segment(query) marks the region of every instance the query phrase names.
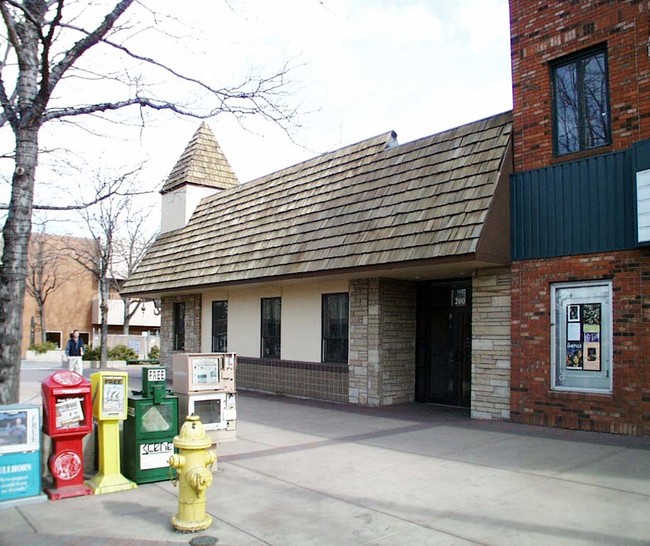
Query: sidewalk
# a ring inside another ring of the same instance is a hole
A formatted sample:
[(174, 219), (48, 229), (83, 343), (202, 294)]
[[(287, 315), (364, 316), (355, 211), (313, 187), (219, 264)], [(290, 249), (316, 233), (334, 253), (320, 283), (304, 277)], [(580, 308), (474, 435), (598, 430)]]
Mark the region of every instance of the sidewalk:
[(0, 546), (35, 545), (83, 545), (104, 546), (188, 544), (191, 539), (217, 537), (219, 545), (465, 545), (474, 544), (515, 545), (539, 544), (570, 545), (582, 544), (633, 545), (650, 544), (650, 438), (635, 438), (470, 420), (463, 412), (419, 404), (382, 408), (362, 408), (242, 392), (238, 396), (238, 440), (218, 446), (219, 460), (212, 487), (208, 491), (208, 510), (215, 520), (211, 528), (198, 534), (178, 534), (169, 523), (177, 508), (177, 490), (168, 482), (144, 484), (131, 491), (37, 503), (0, 510)]

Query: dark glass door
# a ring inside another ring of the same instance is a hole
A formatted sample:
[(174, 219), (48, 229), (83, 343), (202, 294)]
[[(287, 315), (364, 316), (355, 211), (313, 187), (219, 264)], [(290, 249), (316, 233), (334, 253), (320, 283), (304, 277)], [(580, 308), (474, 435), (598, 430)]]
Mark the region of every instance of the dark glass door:
[(471, 395), (471, 280), (460, 280), (446, 283), (421, 283), (418, 287), (417, 322), (416, 385), (416, 401), (466, 407), (470, 407)]

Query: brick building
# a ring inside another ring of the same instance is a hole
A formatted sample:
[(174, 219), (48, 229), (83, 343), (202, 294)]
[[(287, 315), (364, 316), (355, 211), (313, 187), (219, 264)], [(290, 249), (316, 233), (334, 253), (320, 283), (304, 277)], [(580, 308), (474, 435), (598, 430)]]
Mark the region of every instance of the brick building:
[[(42, 324), (36, 299), (28, 290), (25, 296), (23, 316), (21, 352), (23, 358), (31, 345), (40, 343), (43, 337), (41, 323), (45, 328), (45, 338), (64, 350), (70, 331), (77, 329), (87, 345), (91, 345), (99, 338), (100, 320), (98, 282), (94, 275), (73, 258), (74, 253), (89, 256), (94, 252), (94, 243), (92, 239), (35, 233), (31, 235), (28, 253), (28, 276), (33, 279), (30, 283), (38, 288), (37, 292), (47, 293), (44, 310), (45, 319)], [(144, 332), (158, 333), (160, 318), (151, 301), (140, 305), (141, 311), (132, 316), (129, 333), (138, 337)], [(110, 336), (123, 334), (124, 312), (124, 302), (115, 290), (111, 290), (108, 319)], [(109, 339), (109, 347), (122, 341)]]
[(513, 115), (514, 171), (511, 181), (512, 275), (512, 323), (511, 418), (527, 423), (627, 434), (650, 434), (650, 256), (648, 227), (650, 223), (650, 2), (635, 0), (604, 1), (552, 1), (510, 0), (514, 108)]

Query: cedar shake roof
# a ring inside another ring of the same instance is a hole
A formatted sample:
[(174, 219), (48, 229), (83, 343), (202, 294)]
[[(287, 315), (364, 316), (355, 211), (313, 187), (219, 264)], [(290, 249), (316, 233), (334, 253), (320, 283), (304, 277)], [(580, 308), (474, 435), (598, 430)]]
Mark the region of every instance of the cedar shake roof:
[[(241, 283), (385, 266), (400, 267), (440, 259), (474, 259), (499, 179), (505, 178), (505, 192), (510, 171), (511, 111), (402, 145), (396, 145), (394, 132), (390, 132), (315, 158), (201, 200), (186, 227), (159, 237), (126, 285), (127, 293), (158, 294), (169, 290), (198, 289), (224, 284)], [(499, 240), (507, 249), (509, 234), (492, 228), (486, 239)], [(507, 206), (492, 215), (507, 216)]]
[(220, 189), (224, 189), (236, 186), (239, 182), (207, 123), (203, 122), (192, 138), (162, 187), (161, 193), (165, 194), (185, 184), (189, 184)]

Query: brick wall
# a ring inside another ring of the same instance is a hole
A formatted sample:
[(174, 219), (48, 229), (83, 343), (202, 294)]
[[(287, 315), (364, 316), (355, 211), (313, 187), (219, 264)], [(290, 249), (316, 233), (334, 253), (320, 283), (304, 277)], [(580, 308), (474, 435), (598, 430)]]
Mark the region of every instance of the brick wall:
[(511, 278), (509, 269), (479, 271), (473, 281), (472, 306), (472, 367), (471, 412), (472, 418), (485, 419), (510, 419), (511, 324), (510, 302)]
[(416, 288), (415, 283), (384, 279), (361, 279), (350, 281), (350, 292), (349, 398), (351, 403), (375, 406), (413, 401), (415, 386), (415, 344)]
[(161, 365), (165, 366), (168, 370), (172, 370), (173, 336), (173, 304), (179, 302), (185, 302), (185, 352), (201, 352), (201, 297), (199, 294), (161, 298), (161, 328), (160, 333)]
[[(549, 61), (574, 53), (598, 44), (607, 43), (610, 95), (612, 145), (583, 153), (589, 155), (627, 148), (636, 141), (650, 137), (650, 62), (647, 43), (650, 32), (650, 1), (628, 0), (609, 1), (595, 0), (570, 1), (566, 0), (510, 0), (514, 112), (513, 116), (514, 154), (515, 171), (528, 170), (545, 166), (556, 161), (552, 155), (551, 103), (552, 96)], [(567, 154), (560, 161), (574, 159), (582, 154)]]
[(347, 403), (349, 399), (348, 374), (348, 367), (344, 364), (332, 364), (266, 359), (246, 357), (238, 357), (236, 377), (238, 389), (247, 389), (286, 394), (330, 401)]
[[(511, 419), (526, 423), (614, 433), (644, 435), (650, 434), (650, 322), (650, 248), (613, 253), (575, 256), (551, 259), (514, 262), (512, 268), (512, 326)], [(609, 394), (572, 393), (551, 391), (550, 334), (551, 283), (596, 280), (611, 279), (613, 287), (613, 392)]]

